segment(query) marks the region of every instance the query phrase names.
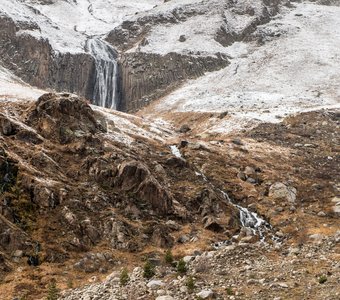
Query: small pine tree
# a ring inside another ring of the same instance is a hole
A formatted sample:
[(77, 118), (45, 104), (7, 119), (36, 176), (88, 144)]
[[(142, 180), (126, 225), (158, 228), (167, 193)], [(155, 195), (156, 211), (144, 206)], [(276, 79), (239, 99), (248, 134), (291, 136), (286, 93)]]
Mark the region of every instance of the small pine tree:
[(185, 274), (187, 270), (185, 261), (182, 259), (180, 259), (177, 265), (177, 272), (180, 274)]
[(128, 283), (130, 279), (129, 277), (127, 268), (123, 268), (120, 275), (120, 283), (123, 287), (124, 286)]
[(171, 249), (168, 249), (165, 254), (165, 262), (170, 265), (172, 264), (174, 259), (173, 260), (173, 255), (171, 251)]
[(155, 266), (148, 260), (147, 260), (144, 266), (144, 270), (143, 277), (148, 279), (152, 278), (155, 274)]
[(320, 284), (324, 284), (327, 280), (327, 277), (325, 275), (321, 275), (319, 278), (319, 280), (318, 280)]
[(229, 287), (226, 289), (227, 295), (234, 295), (234, 292), (231, 287)]
[(59, 289), (57, 287), (55, 279), (52, 279), (51, 282), (48, 287), (48, 293), (46, 299), (47, 300), (58, 300), (59, 296)]
[(193, 293), (195, 286), (195, 281), (193, 277), (191, 276), (190, 275), (187, 279), (186, 284), (189, 293)]

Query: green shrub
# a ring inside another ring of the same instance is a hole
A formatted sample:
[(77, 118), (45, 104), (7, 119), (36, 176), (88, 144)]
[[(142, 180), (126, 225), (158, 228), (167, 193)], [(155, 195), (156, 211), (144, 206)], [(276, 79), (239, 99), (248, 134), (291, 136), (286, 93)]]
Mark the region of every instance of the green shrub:
[(56, 281), (53, 279), (52, 278), (51, 282), (48, 287), (48, 293), (46, 299), (47, 300), (58, 300), (59, 296), (59, 289), (57, 288)]
[(226, 289), (227, 295), (234, 295), (234, 292), (231, 287), (229, 287)]
[(180, 274), (185, 274), (187, 270), (185, 261), (182, 259), (180, 259), (177, 265), (177, 272)]
[(194, 291), (195, 285), (195, 281), (193, 277), (191, 276), (190, 275), (187, 279), (186, 284), (187, 289), (188, 287), (188, 292), (191, 293)]
[(123, 268), (120, 275), (120, 283), (123, 287), (124, 286), (128, 283), (130, 279), (129, 277), (127, 268)]
[(327, 280), (327, 277), (325, 275), (321, 275), (319, 278), (319, 280), (318, 280), (320, 284), (324, 284)]
[(155, 274), (155, 266), (148, 260), (147, 260), (144, 266), (144, 268), (143, 277), (148, 279), (152, 278)]
[(165, 262), (170, 265), (172, 264), (174, 259), (173, 260), (173, 255), (171, 251), (171, 249), (168, 249), (165, 254)]
[(71, 289), (75, 286), (73, 286), (73, 282), (72, 279), (68, 278), (67, 281), (67, 286), (70, 290)]

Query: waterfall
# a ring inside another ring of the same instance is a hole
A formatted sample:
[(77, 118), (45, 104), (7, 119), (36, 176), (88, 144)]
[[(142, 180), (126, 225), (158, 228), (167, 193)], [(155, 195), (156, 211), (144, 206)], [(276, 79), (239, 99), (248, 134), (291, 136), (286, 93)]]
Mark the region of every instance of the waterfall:
[(95, 60), (95, 65), (96, 69), (95, 76), (95, 80), (92, 97), (93, 104), (104, 107), (115, 109), (117, 109), (118, 103), (118, 93), (117, 89), (118, 73), (117, 52), (106, 42), (98, 38), (89, 38), (86, 43), (85, 50), (93, 56)]

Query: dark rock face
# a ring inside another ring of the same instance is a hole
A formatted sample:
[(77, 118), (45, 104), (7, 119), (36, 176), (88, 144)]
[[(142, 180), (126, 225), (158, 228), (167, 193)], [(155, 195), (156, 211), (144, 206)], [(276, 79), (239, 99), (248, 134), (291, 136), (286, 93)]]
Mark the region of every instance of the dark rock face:
[(100, 122), (101, 119), (95, 113), (86, 102), (73, 95), (63, 93), (65, 94), (45, 94), (38, 99), (28, 117), (28, 124), (37, 129), (40, 134), (46, 138), (57, 141), (62, 144), (68, 143), (80, 137), (106, 131), (106, 125), (104, 121)]
[(148, 205), (154, 210), (159, 213), (164, 214), (169, 214), (173, 212), (172, 203), (172, 198), (169, 192), (152, 176), (150, 172), (145, 165), (136, 161), (132, 161), (128, 162), (124, 162), (120, 167), (116, 179), (116, 185), (126, 191), (132, 191), (136, 193), (140, 199)]
[(39, 26), (34, 23), (16, 23), (11, 19), (5, 16), (0, 16), (0, 55), (2, 64), (29, 84), (42, 88), (51, 88), (60, 91), (74, 92), (91, 100), (94, 83), (95, 61), (91, 55), (85, 53), (73, 54), (67, 53), (61, 54), (54, 51), (48, 41), (49, 40), (39, 39), (27, 34), (18, 34), (19, 30), (23, 30), (29, 28), (39, 30)]
[(120, 65), (120, 84), (122, 92), (121, 99), (121, 103), (119, 109), (125, 111), (134, 111), (148, 104), (153, 100), (158, 98), (173, 90), (184, 80), (196, 78), (202, 76), (205, 72), (217, 70), (221, 69), (227, 66), (229, 62), (225, 56), (218, 54), (215, 56), (196, 56), (184, 55), (176, 53), (170, 53), (163, 56), (158, 54), (138, 53), (128, 53), (121, 56)]

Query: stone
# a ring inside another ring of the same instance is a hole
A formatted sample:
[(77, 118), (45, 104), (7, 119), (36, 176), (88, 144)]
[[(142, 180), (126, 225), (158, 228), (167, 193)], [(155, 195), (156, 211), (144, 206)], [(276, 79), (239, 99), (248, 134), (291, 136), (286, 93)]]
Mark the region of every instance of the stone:
[(315, 241), (316, 242), (321, 242), (325, 237), (324, 235), (316, 233), (316, 234), (309, 235), (309, 238)]
[(186, 36), (184, 35), (180, 35), (179, 40), (181, 42), (185, 42), (186, 40)]
[(186, 243), (190, 241), (190, 238), (186, 235), (181, 235), (178, 239), (177, 241), (180, 243)]
[(158, 289), (164, 286), (164, 283), (162, 281), (158, 280), (152, 280), (148, 282), (147, 287), (154, 290)]
[(322, 211), (320, 211), (320, 213), (319, 211), (317, 215), (320, 217), (325, 217), (326, 215), (326, 213)]
[(182, 133), (186, 133), (192, 130), (191, 129), (189, 126), (190, 125), (184, 124), (178, 129), (178, 132)]
[(243, 181), (246, 181), (247, 179), (247, 177), (245, 173), (243, 172), (239, 172), (237, 175), (237, 177)]
[(180, 157), (172, 157), (166, 160), (166, 165), (173, 167), (184, 168), (184, 167), (188, 167), (188, 164), (186, 160)]
[(9, 119), (5, 116), (1, 114), (0, 115), (0, 125), (1, 133), (6, 136), (8, 136), (15, 135), (17, 131), (17, 126)]
[(247, 167), (245, 168), (244, 172), (247, 176), (251, 176), (256, 174), (256, 172), (254, 168), (249, 166), (245, 166)]
[(232, 142), (233, 144), (241, 146), (245, 144), (240, 140), (242, 139), (236, 138), (231, 140), (233, 141)]
[(186, 256), (184, 257), (183, 258), (184, 262), (187, 263), (188, 263), (194, 259), (194, 256)]
[(215, 232), (219, 232), (223, 231), (223, 227), (219, 224), (217, 219), (215, 217), (211, 216), (207, 216), (203, 218), (204, 228)]
[(256, 184), (257, 181), (255, 181), (257, 180), (251, 177), (248, 177), (246, 181), (249, 183), (254, 184)]
[(13, 257), (17, 258), (21, 258), (23, 255), (23, 251), (21, 250), (15, 250), (12, 255)]
[(270, 186), (269, 191), (269, 197), (270, 197), (274, 199), (284, 200), (290, 202), (290, 203), (294, 203), (296, 202), (297, 190), (293, 187), (286, 185), (280, 182), (277, 182)]
[(201, 298), (204, 299), (210, 299), (214, 296), (214, 292), (211, 290), (202, 290), (202, 291), (196, 294), (196, 296)]
[(171, 296), (167, 295), (164, 296), (160, 296), (155, 299), (156, 300), (174, 300), (176, 299)]

